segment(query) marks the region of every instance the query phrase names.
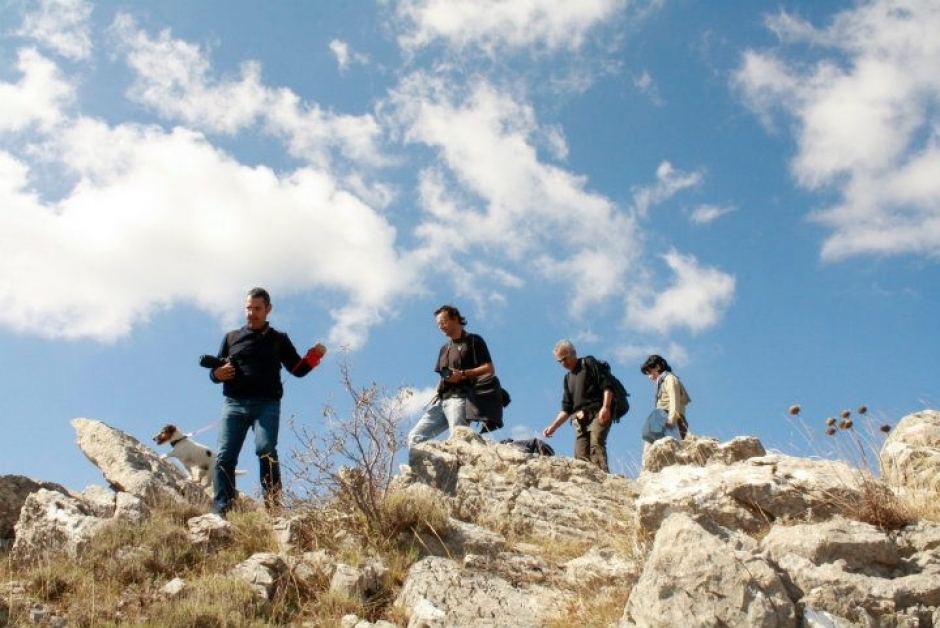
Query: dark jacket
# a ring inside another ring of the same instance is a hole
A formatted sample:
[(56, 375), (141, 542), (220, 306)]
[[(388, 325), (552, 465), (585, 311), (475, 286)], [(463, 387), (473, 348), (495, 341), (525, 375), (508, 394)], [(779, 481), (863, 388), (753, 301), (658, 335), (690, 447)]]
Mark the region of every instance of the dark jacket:
[[(280, 332), (268, 325), (263, 330), (255, 331), (246, 326), (227, 334), (217, 356), (222, 359), (228, 358), (236, 368), (236, 375), (234, 379), (223, 382), (223, 394), (228, 397), (239, 399), (251, 398), (280, 399), (283, 395), (283, 389), (280, 370), (282, 365), (288, 372), (298, 377), (304, 377), (313, 369), (299, 354), (286, 333)], [(210, 379), (215, 382), (219, 382), (210, 371)]]
[(597, 409), (603, 404), (604, 390), (614, 387), (589, 355), (579, 360), (573, 369), (564, 375), (564, 389), (561, 409), (569, 415), (583, 409)]

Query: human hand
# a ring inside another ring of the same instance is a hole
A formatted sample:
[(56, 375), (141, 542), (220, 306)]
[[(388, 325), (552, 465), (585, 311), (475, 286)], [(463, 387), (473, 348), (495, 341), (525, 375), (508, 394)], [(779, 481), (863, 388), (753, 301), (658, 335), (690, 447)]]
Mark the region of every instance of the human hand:
[(224, 365), (217, 368), (212, 372), (216, 380), (223, 381), (229, 381), (235, 377), (236, 371), (234, 365), (227, 361)]
[(317, 343), (308, 350), (303, 360), (312, 368), (316, 367), (320, 362), (322, 358), (327, 352), (327, 348), (320, 343)]
[(555, 429), (553, 425), (551, 425), (543, 429), (543, 436), (547, 438), (548, 438), (552, 437), (553, 433), (554, 433)]
[(605, 425), (610, 422), (611, 416), (610, 407), (602, 406), (598, 413), (598, 420), (601, 425)]

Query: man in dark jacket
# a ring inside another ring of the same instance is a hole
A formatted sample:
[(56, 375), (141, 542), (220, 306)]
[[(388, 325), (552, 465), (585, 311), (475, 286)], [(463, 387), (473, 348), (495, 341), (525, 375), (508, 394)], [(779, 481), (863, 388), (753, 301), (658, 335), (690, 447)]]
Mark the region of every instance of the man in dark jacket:
[(611, 406), (613, 399), (612, 385), (591, 357), (578, 358), (574, 345), (568, 340), (561, 340), (556, 345), (553, 352), (556, 360), (568, 371), (564, 378), (564, 387), (561, 410), (552, 423), (543, 430), (543, 436), (550, 437), (570, 416), (576, 431), (574, 452), (577, 459), (592, 462), (605, 472), (609, 472), (607, 457), (606, 443), (611, 424)]
[(254, 429), (256, 454), (259, 459), (260, 479), (266, 506), (271, 509), (279, 506), (282, 486), (277, 450), (281, 398), (283, 394), (281, 366), (297, 377), (304, 377), (319, 363), (327, 348), (318, 342), (301, 358), (287, 334), (274, 329), (266, 320), (273, 307), (268, 292), (262, 288), (254, 288), (248, 292), (246, 303), (246, 325), (227, 334), (217, 355), (225, 363), (210, 372), (210, 379), (216, 383), (222, 383), (224, 400), (218, 440), (218, 450), (214, 472), (214, 512), (223, 516), (230, 509), (236, 494), (234, 475), (239, 454), (249, 429)]

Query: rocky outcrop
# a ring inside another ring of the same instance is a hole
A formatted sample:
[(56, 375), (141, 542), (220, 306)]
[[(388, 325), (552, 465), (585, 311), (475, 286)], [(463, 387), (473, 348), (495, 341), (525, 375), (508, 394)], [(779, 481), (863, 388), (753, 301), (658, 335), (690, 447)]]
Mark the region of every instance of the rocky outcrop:
[(60, 485), (54, 483), (35, 480), (24, 476), (16, 475), (1, 475), (0, 480), (0, 542), (4, 541), (11, 542), (14, 537), (14, 527), (20, 516), (21, 510), (28, 496), (40, 489), (45, 489), (57, 491), (63, 494), (69, 494), (68, 490)]
[(905, 488), (909, 493), (922, 495), (923, 499), (936, 501), (940, 496), (940, 412), (933, 410), (925, 410), (904, 417), (890, 433), (881, 450), (880, 458), (883, 476), (890, 485)]
[[(756, 438), (741, 437), (725, 442), (703, 437), (657, 441), (645, 453), (642, 472), (636, 480), (605, 474), (591, 464), (566, 458), (534, 456), (510, 445), (487, 442), (471, 430), (458, 428), (447, 441), (432, 441), (413, 447), (394, 488), (445, 505), (450, 517), (445, 527), (420, 537), (423, 556), (411, 566), (394, 602), (408, 618), (407, 628), (519, 628), (543, 626), (562, 617), (573, 623), (602, 596), (616, 599), (619, 628), (709, 627), (788, 628), (898, 628), (940, 626), (940, 524), (922, 521), (905, 525), (905, 517), (880, 520), (884, 528), (866, 522), (871, 500), (894, 494), (868, 490), (875, 480), (845, 463), (768, 453)], [(83, 418), (76, 425), (84, 451), (101, 469), (111, 488), (91, 487), (79, 494), (39, 487), (24, 498), (15, 529), (16, 556), (78, 555), (89, 539), (111, 521), (145, 521), (153, 497), (188, 498), (183, 474), (127, 434)], [(307, 529), (321, 520), (298, 514), (271, 522), (280, 551), (254, 554), (228, 574), (248, 582), (261, 600), (275, 600), (284, 581), (307, 582), (340, 597), (367, 599), (388, 589), (388, 569), (373, 557), (353, 566), (322, 550), (307, 552)], [(935, 453), (940, 414), (930, 410), (904, 418), (880, 452), (889, 488), (909, 493), (936, 489)], [(189, 519), (189, 539), (207, 553), (231, 543), (231, 524), (213, 514)], [(183, 595), (187, 584), (177, 578), (162, 586), (163, 596)], [(364, 628), (374, 625), (349, 615), (341, 623)], [(887, 499), (879, 508), (893, 508), (896, 504)]]
[(208, 504), (208, 496), (202, 487), (188, 479), (175, 465), (160, 456), (132, 436), (103, 422), (85, 418), (76, 418), (71, 422), (77, 433), (77, 443), (89, 460), (100, 469), (111, 488), (117, 492), (126, 492), (148, 501), (155, 501), (165, 498)]

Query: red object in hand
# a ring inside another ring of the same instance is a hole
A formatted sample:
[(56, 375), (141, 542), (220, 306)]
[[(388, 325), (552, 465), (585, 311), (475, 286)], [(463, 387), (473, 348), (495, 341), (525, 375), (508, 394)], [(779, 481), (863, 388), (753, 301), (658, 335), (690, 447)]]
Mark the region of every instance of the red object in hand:
[(317, 347), (311, 347), (307, 352), (303, 360), (312, 368), (314, 368), (320, 363), (322, 356)]

